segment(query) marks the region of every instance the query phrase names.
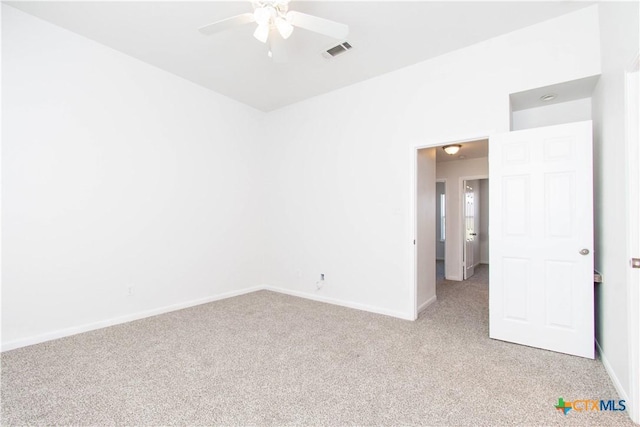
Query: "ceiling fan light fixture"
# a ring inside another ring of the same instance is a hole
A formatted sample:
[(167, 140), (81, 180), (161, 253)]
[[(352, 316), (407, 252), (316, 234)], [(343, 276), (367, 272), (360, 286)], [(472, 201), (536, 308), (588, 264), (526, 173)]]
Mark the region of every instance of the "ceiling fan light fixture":
[(449, 145), (442, 147), (445, 152), (450, 155), (454, 155), (460, 150), (461, 146), (462, 145), (456, 144), (452, 144), (454, 145)]
[(269, 26), (272, 15), (272, 8), (266, 7), (259, 7), (254, 10), (254, 18), (256, 22), (260, 26), (264, 25)]
[[(289, 38), (296, 27), (309, 31), (331, 37), (335, 39), (344, 39), (348, 33), (348, 26), (337, 22), (300, 12), (289, 11), (288, 6), (290, 0), (251, 0), (253, 11), (244, 13), (224, 19), (199, 27), (198, 31), (205, 35), (211, 35), (251, 23), (257, 24), (253, 34), (254, 38), (263, 43), (268, 44), (271, 38), (275, 38), (270, 42), (276, 42), (276, 49), (272, 50), (273, 46), (269, 43), (270, 57), (277, 57), (280, 63), (286, 56), (286, 51), (278, 42)], [(281, 38), (272, 34), (276, 29)], [(342, 44), (346, 46), (347, 42)]]
[(263, 43), (266, 43), (268, 39), (269, 33), (269, 25), (260, 24), (256, 29), (253, 34), (255, 38)]
[(280, 17), (276, 18), (275, 23), (277, 29), (279, 33), (283, 38), (284, 39), (288, 39), (291, 35), (294, 29), (293, 25), (292, 25), (283, 18)]

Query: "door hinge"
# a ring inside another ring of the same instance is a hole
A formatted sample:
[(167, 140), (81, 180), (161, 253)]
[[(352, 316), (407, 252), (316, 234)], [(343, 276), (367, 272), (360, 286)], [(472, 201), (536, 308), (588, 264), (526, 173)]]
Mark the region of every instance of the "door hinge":
[(416, 244), (416, 240), (414, 238), (413, 242), (414, 246)]
[(632, 258), (631, 261), (631, 267), (634, 268), (640, 268), (640, 258)]

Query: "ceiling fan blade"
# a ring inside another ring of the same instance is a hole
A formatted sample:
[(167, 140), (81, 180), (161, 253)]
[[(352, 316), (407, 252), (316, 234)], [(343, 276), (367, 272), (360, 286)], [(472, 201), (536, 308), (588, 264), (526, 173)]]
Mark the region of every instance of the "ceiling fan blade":
[(238, 15), (212, 23), (203, 26), (197, 29), (204, 35), (209, 35), (253, 22), (255, 21), (253, 13), (246, 13)]
[(287, 19), (292, 25), (311, 31), (329, 36), (336, 39), (345, 39), (348, 35), (349, 31), (349, 27), (346, 25), (322, 18), (295, 11), (289, 11), (287, 14)]

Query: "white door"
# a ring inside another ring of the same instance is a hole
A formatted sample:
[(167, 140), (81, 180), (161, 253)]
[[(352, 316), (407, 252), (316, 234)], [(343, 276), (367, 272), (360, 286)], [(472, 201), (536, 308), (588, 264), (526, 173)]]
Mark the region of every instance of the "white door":
[(638, 60), (636, 60), (634, 69), (626, 74), (626, 110), (628, 174), (629, 184), (628, 198), (629, 206), (627, 221), (629, 234), (628, 255), (630, 263), (628, 271), (628, 305), (630, 360), (630, 394), (630, 416), (634, 422), (640, 423), (640, 266), (634, 266), (633, 258), (640, 259), (640, 227), (638, 223), (640, 216), (640, 173), (638, 169), (640, 162), (640, 108), (639, 104), (640, 94), (640, 75), (638, 69)]
[(478, 209), (478, 202), (477, 198), (478, 190), (478, 180), (463, 180), (464, 190), (464, 247), (463, 251), (464, 273), (464, 281), (474, 275), (475, 257), (474, 258), (475, 247), (478, 243), (476, 222), (477, 218), (476, 213)]
[(491, 247), (490, 252), (490, 337), (497, 339), (594, 359), (593, 207), (592, 192), (592, 125), (589, 121), (499, 134), (490, 138), (489, 153)]

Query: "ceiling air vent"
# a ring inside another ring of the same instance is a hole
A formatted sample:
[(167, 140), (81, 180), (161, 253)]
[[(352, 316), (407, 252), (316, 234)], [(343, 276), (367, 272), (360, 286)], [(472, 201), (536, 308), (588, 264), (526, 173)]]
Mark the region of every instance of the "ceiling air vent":
[(353, 48), (352, 47), (348, 42), (343, 42), (345, 43), (340, 44), (329, 49), (324, 52), (323, 51), (323, 56), (327, 58), (331, 58), (339, 55)]

